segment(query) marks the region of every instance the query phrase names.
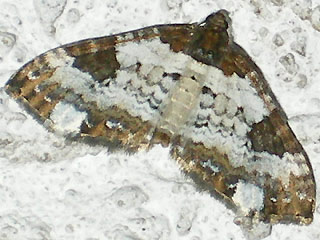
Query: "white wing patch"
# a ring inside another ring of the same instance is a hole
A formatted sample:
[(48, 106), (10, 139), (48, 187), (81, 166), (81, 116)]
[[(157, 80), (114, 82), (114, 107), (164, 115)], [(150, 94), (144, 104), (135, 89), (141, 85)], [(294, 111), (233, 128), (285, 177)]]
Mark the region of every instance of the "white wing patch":
[(81, 112), (76, 109), (73, 104), (66, 103), (62, 101), (56, 105), (51, 114), (51, 119), (53, 123), (52, 127), (59, 133), (66, 134), (76, 134), (80, 131), (80, 127), (82, 123), (86, 118), (87, 117), (87, 113), (85, 112)]
[(260, 211), (264, 206), (264, 195), (263, 190), (259, 187), (250, 183), (246, 183), (242, 181), (241, 181), (236, 184), (236, 191), (232, 198), (235, 203), (240, 209), (244, 215), (245, 215), (249, 214), (251, 210), (258, 211)]

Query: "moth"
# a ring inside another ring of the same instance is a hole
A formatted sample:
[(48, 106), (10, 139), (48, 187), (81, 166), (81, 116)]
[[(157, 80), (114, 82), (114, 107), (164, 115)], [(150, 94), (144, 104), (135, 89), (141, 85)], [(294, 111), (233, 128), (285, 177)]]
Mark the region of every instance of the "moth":
[(69, 139), (104, 145), (112, 151), (119, 150), (134, 153), (142, 149), (149, 149), (158, 144), (170, 148), (171, 157), (180, 163), (181, 169), (197, 183), (201, 189), (205, 189), (233, 209), (237, 215), (249, 221), (251, 227), (256, 223), (276, 224), (280, 223), (311, 224), (315, 207), (315, 182), (312, 168), (307, 155), (288, 124), (287, 117), (270, 88), (261, 71), (246, 52), (234, 42), (230, 31), (231, 21), (226, 10), (221, 10), (209, 16), (201, 23), (158, 25), (109, 36), (89, 39), (61, 46), (42, 54), (26, 64), (12, 76), (5, 86), (6, 92), (19, 102), (39, 121), (50, 130)]

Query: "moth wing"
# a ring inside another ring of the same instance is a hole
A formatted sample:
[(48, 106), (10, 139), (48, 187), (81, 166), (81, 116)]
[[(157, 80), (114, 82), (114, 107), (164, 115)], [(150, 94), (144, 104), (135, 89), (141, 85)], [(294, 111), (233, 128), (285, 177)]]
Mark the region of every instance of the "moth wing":
[(209, 71), (200, 96), (200, 100), (185, 128), (174, 142), (171, 152), (173, 157), (179, 161), (185, 172), (203, 187), (224, 200), (241, 215), (248, 216), (267, 222), (273, 223), (277, 222), (307, 224), (312, 222), (315, 203), (315, 186), (313, 172), (308, 157), (289, 126), (286, 116), (276, 99), (259, 69), (241, 47), (232, 43), (220, 63)]
[(84, 140), (90, 143), (98, 143), (108, 146), (110, 150), (123, 148), (131, 152), (150, 145), (150, 137), (160, 116), (160, 107), (168, 96), (170, 90), (176, 83), (179, 77), (180, 68), (167, 44), (161, 42), (160, 36), (168, 36), (178, 52), (186, 44), (191, 35), (192, 25), (163, 25), (155, 26), (111, 36), (85, 40), (65, 45), (49, 51), (37, 57), (22, 67), (6, 84), (6, 91), (25, 106), (37, 119), (50, 129), (72, 139)]

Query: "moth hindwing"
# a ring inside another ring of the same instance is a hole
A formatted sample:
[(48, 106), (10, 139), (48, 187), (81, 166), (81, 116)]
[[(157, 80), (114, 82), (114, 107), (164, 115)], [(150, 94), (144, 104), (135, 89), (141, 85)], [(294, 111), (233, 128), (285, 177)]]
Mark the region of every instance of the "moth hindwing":
[(6, 84), (6, 91), (25, 106), (36, 118), (50, 129), (71, 139), (82, 140), (95, 144), (103, 144), (112, 150), (122, 149), (133, 152), (160, 144), (171, 149), (171, 156), (180, 163), (183, 171), (197, 182), (200, 187), (219, 197), (239, 215), (253, 222), (310, 224), (312, 220), (315, 204), (315, 183), (312, 169), (307, 156), (288, 124), (287, 118), (260, 70), (244, 50), (232, 40), (228, 28), (231, 22), (226, 12), (222, 10), (209, 16), (202, 23), (186, 24), (159, 25), (110, 36), (85, 40), (65, 45), (49, 51), (37, 57), (22, 67)]

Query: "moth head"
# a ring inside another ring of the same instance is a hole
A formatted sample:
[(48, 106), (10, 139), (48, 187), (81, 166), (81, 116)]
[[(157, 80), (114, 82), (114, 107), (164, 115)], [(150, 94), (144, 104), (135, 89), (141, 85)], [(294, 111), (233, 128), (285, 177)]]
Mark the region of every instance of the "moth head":
[(223, 9), (217, 12), (210, 14), (201, 25), (208, 29), (211, 29), (218, 32), (225, 31), (230, 27), (231, 27), (231, 18), (229, 17), (229, 13), (228, 11)]

